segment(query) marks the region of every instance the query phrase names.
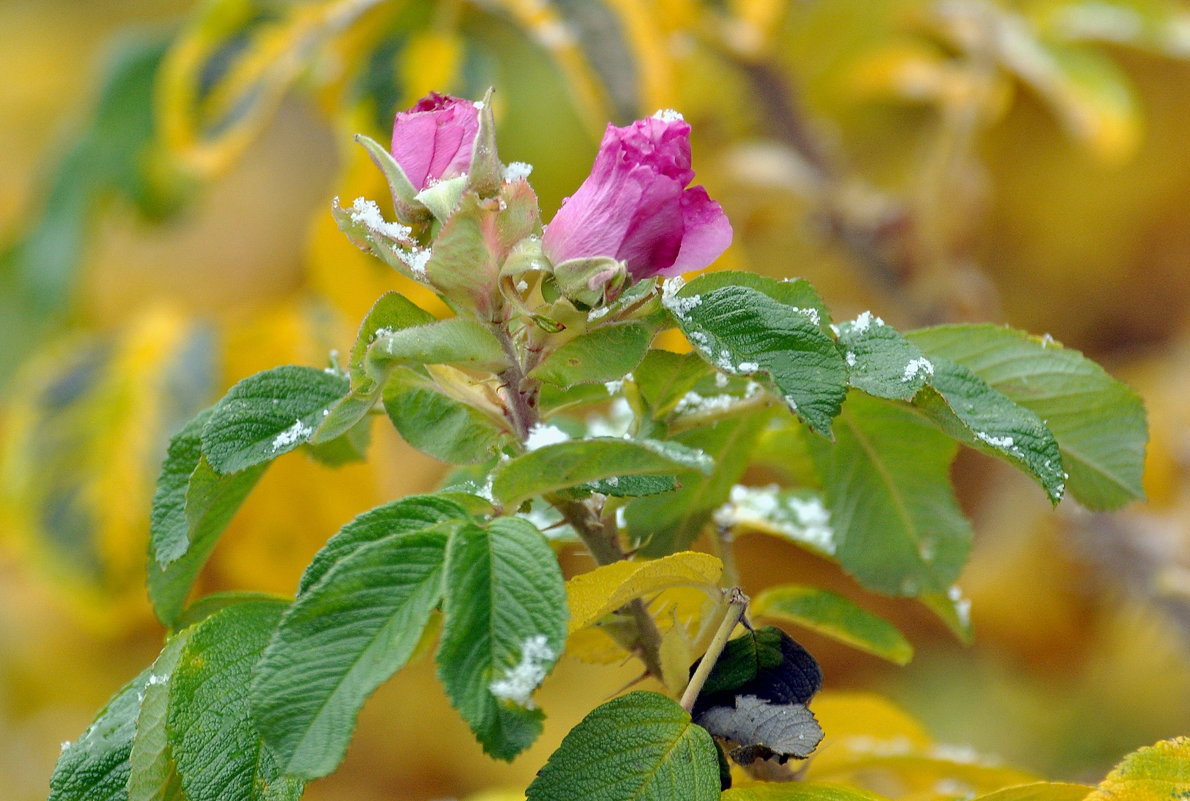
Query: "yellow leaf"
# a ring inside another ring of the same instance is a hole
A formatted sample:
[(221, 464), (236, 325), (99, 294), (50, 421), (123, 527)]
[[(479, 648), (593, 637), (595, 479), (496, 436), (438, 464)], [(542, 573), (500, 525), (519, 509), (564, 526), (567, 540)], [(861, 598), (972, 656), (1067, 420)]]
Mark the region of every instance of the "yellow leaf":
[(1158, 742), (1152, 746), (1142, 748), (1126, 756), (1087, 797), (1086, 801), (1176, 801), (1190, 797), (1190, 738), (1184, 736)]
[(676, 614), (671, 613), (673, 619), (669, 628), (662, 636), (659, 652), (663, 683), (670, 692), (676, 696), (685, 688), (690, 676), (690, 666), (693, 660), (692, 647), (688, 633), (676, 619)]
[(701, 586), (715, 592), (723, 567), (720, 560), (710, 555), (689, 551), (684, 551), (651, 561), (624, 561), (600, 567), (593, 571), (574, 577), (567, 582), (571, 632), (587, 627), (634, 599), (672, 587), (683, 586)]
[(722, 794), (722, 801), (884, 801), (885, 797), (862, 789), (840, 785), (802, 782), (765, 782), (731, 788)]
[(1085, 785), (1059, 782), (1033, 782), (1009, 787), (980, 796), (972, 801), (1082, 801), (1093, 788)]

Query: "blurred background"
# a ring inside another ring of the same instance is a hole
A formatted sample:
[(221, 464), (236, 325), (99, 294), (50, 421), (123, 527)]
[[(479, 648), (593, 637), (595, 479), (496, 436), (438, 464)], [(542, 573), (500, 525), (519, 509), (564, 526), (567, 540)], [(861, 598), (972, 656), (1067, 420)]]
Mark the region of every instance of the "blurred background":
[[(1190, 3), (1162, 0), (362, 0), (0, 0), (0, 518), (0, 771), (7, 800), (44, 799), (60, 741), (75, 738), (111, 693), (156, 656), (163, 635), (143, 592), (149, 501), (168, 435), (242, 376), (282, 363), (325, 365), (332, 349), (349, 349), (359, 318), (386, 288), (430, 300), (342, 238), (329, 215), (331, 197), (387, 196), (354, 132), (387, 141), (392, 115), (431, 89), (475, 97), (494, 85), (502, 159), (530, 162), (546, 220), (587, 173), (604, 125), (674, 107), (692, 123), (697, 178), (729, 212), (737, 237), (720, 266), (811, 279), (840, 319), (870, 308), (901, 329), (947, 321), (991, 321), (1046, 334), (1097, 359), (1145, 397), (1151, 430), (1144, 501), (1108, 517), (1064, 503), (1055, 513), (1029, 480), (980, 455), (962, 454), (953, 472), (978, 540), (960, 585), (972, 604), (973, 644), (964, 646), (921, 606), (867, 594), (834, 567), (789, 544), (756, 534), (738, 541), (745, 590), (810, 578), (896, 620), (918, 649), (904, 669), (794, 630), (824, 665), (827, 692), (877, 691), (912, 715), (940, 742), (970, 747), (1045, 778), (1096, 781), (1127, 751), (1190, 730), (1190, 138)], [(635, 674), (564, 660), (539, 697), (550, 716), (543, 740), (510, 765), (488, 761), (443, 698), (425, 658), (373, 696), (342, 770), (309, 788), (309, 799), (430, 799), (525, 785), (571, 725)], [(350, 517), (387, 499), (433, 488), (441, 468), (378, 426), (369, 462), (332, 471), (297, 454), (275, 464), (240, 512), (201, 579), (201, 590), (253, 589), (290, 594), (311, 554)]]

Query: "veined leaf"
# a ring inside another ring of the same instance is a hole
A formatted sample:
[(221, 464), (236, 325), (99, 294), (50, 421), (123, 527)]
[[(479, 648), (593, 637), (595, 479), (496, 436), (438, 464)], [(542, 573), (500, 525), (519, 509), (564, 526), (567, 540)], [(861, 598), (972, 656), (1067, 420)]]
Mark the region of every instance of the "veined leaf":
[(749, 609), (755, 616), (796, 623), (826, 636), (901, 665), (907, 664), (913, 656), (913, 648), (900, 632), (888, 622), (844, 597), (821, 589), (797, 585), (782, 585), (764, 591), (753, 599)]
[(846, 368), (833, 340), (821, 330), (822, 314), (815, 308), (783, 303), (760, 291), (742, 285), (730, 285), (704, 292), (705, 279), (701, 277), (664, 301), (687, 337), (700, 354), (724, 373), (753, 376), (767, 387), (815, 431), (830, 437), (832, 420), (839, 413), (846, 391)]
[(1144, 747), (1126, 756), (1087, 797), (1086, 801), (1118, 801), (1123, 798), (1129, 801), (1167, 801), (1190, 797), (1190, 737), (1183, 736), (1161, 741), (1151, 746)]
[(474, 318), (461, 316), (387, 332), (376, 338), (368, 348), (363, 367), (373, 379), (381, 379), (394, 367), (399, 365), (450, 364), (473, 369), (499, 372), (507, 367), (507, 358), (494, 334)]
[(533, 706), (531, 694), (550, 672), (565, 643), (566, 631), (565, 587), (556, 558), (543, 534), (522, 518), (500, 517), (485, 529), (470, 523), (454, 532), (447, 547), (443, 632), (437, 655), (438, 673), (450, 699), (490, 756), (510, 760), (531, 744), (540, 733), (543, 713)]
[(738, 533), (752, 531), (778, 536), (798, 544), (818, 554), (830, 557), (836, 553), (836, 534), (831, 525), (830, 515), (818, 493), (783, 489), (775, 485), (764, 487), (750, 487), (736, 484), (731, 489), (728, 501), (714, 512), (715, 525), (734, 528)]
[(885, 594), (912, 596), (928, 592), (946, 592), (966, 560), (970, 542), (970, 525), (958, 507), (949, 478), (949, 468), (958, 444), (933, 428), (915, 412), (884, 401), (853, 393), (837, 429), (837, 442), (832, 445), (815, 439), (811, 444), (823, 481), (825, 502), (830, 511), (837, 546), (836, 557), (844, 568), (869, 588)]
[(494, 497), (510, 508), (531, 497), (610, 477), (649, 474), (670, 474), (695, 470), (710, 474), (713, 462), (705, 453), (673, 441), (619, 439), (603, 437), (569, 441), (546, 445), (498, 465), (492, 472)]
[(396, 331), (408, 328), (424, 326), (436, 322), (434, 316), (397, 292), (389, 291), (377, 299), (362, 322), (350, 354), (349, 364), (354, 380), (363, 378), (364, 363), (368, 350), (376, 340)]
[(170, 639), (152, 666), (143, 694), (135, 725), (135, 732), (130, 754), (130, 773), (128, 783), (128, 801), (186, 801), (168, 742), (167, 721), (169, 681), (191, 633), (185, 629)]
[(76, 742), (65, 744), (50, 781), (50, 801), (124, 801), (127, 797), (127, 785), (130, 773), (130, 757), (141, 695), (153, 670), (149, 667), (117, 692)]
[(688, 714), (672, 700), (658, 693), (636, 691), (610, 701), (593, 710), (566, 736), (526, 792), (528, 801), (571, 801), (577, 797), (593, 801), (623, 801), (634, 798), (643, 801), (714, 801), (721, 796), (717, 749), (707, 731), (693, 724)]
[(405, 440), (419, 450), (449, 464), (464, 464), (480, 462), (492, 457), (500, 442), (509, 433), (490, 416), (474, 406), (440, 392), (431, 384), (410, 371), (402, 370), (390, 377), (384, 389), (384, 407), (393, 425)]
[(1036, 338), (1019, 331), (990, 325), (951, 325), (910, 332), (909, 338), (929, 355), (943, 357), (963, 365), (1019, 405), (1032, 410), (1055, 435), (1067, 473), (1066, 486), (1078, 501), (1094, 509), (1112, 509), (1143, 496), (1141, 481), (1147, 432), (1143, 403), (1134, 390), (1107, 374), (1101, 367), (1079, 353), (1044, 338)]
[(933, 374), (934, 367), (921, 351), (894, 328), (886, 324), (879, 318), (866, 311), (855, 320), (839, 324), (838, 345), (844, 352), (844, 360), (848, 364), (849, 384), (873, 396), (890, 399), (911, 400)]
[(283, 775), (281, 767), (263, 742), (252, 719), (248, 696), (252, 666), (264, 650), (286, 607), (284, 600), (258, 600), (225, 608), (199, 624), (186, 644), (170, 681), (168, 723), (169, 742), (187, 801), (225, 801), (232, 798), (248, 801), (295, 801), (302, 794), (303, 782)]
[(726, 287), (741, 286), (760, 292), (781, 304), (807, 310), (812, 309), (816, 312), (819, 328), (825, 335), (831, 332), (831, 318), (829, 310), (812, 284), (807, 280), (800, 278), (778, 280), (751, 272), (727, 270), (721, 270), (700, 275), (694, 283), (698, 284), (692, 291), (703, 293)]
[(357, 714), (366, 698), (408, 660), (441, 596), (443, 567), (448, 531), (463, 523), (441, 523), (417, 532), (392, 534), (357, 548), (336, 563), (289, 608), (254, 671), (251, 700), (255, 720), (282, 773), (309, 780), (330, 774), (341, 761), (354, 730)]
[(637, 322), (600, 327), (570, 340), (551, 353), (531, 372), (529, 376), (566, 388), (581, 383), (600, 383), (619, 379), (638, 366), (645, 355), (655, 330)]
[(660, 418), (670, 411), (710, 370), (705, 362), (694, 353), (679, 354), (663, 350), (650, 350), (636, 371), (635, 382), (642, 398), (648, 406), (653, 417)]
[(221, 475), (236, 473), (267, 462), (298, 447), (307, 441), (335, 401), (346, 395), (349, 389), (348, 381), (339, 375), (307, 367), (287, 365), (262, 372), (244, 379), (232, 387), (224, 398), (215, 405), (202, 432), (202, 452), (214, 470)]
[(593, 625), (601, 618), (635, 599), (670, 587), (685, 586), (716, 588), (723, 571), (722, 562), (714, 556), (691, 551), (684, 551), (653, 560), (643, 561), (621, 561), (598, 567), (593, 571), (575, 576), (566, 582), (571, 632)]

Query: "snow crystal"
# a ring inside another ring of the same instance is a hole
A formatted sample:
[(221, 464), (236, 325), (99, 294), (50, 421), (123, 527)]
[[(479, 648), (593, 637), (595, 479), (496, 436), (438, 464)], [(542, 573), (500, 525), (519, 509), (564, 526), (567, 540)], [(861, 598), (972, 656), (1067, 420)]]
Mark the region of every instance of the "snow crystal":
[(984, 432), (976, 432), (976, 437), (983, 442), (994, 447), (1004, 449), (1008, 449), (1012, 448), (1014, 441), (1013, 437), (1009, 436), (998, 437), (990, 435)]
[(413, 247), (408, 250), (403, 250), (399, 249), (396, 251), (399, 258), (409, 267), (415, 278), (423, 281), (426, 277), (426, 266), (431, 256), (430, 250), (422, 248)]
[(520, 664), (504, 672), (504, 677), (492, 681), (489, 685), (489, 692), (497, 699), (510, 701), (526, 709), (535, 709), (531, 697), (532, 693), (546, 677), (549, 668), (556, 656), (545, 635), (537, 634), (525, 639), (522, 644)]
[(527, 291), (529, 287), (527, 281), (523, 280), (518, 281), (515, 287), (518, 292), (523, 293)]
[(1055, 344), (1055, 340), (1049, 332), (1043, 334), (1040, 341), (1042, 349), (1045, 349), (1054, 344)]
[(793, 311), (800, 313), (807, 317), (816, 325), (820, 325), (820, 317), (819, 312), (816, 308), (810, 307), (793, 307)]
[(591, 309), (588, 313), (587, 318), (588, 322), (594, 322), (608, 314), (610, 307), (605, 306)]
[(691, 310), (701, 304), (702, 300), (701, 296), (695, 295), (688, 297), (678, 297), (678, 293), (686, 283), (681, 276), (665, 279), (662, 283), (662, 304), (676, 316), (681, 319), (685, 318)]
[(376, 202), (357, 196), (348, 212), (352, 221), (363, 226), (373, 233), (380, 234), (389, 238), (399, 240), (408, 240), (413, 230), (407, 226), (385, 220)]
[(669, 122), (684, 121), (684, 116), (679, 112), (673, 109), (660, 109), (653, 114), (652, 117), (664, 122)]
[(474, 101), (473, 104), (474, 108), (481, 111), (486, 107), (484, 101)]
[(148, 686), (163, 685), (167, 683), (168, 677), (163, 675), (155, 674), (150, 674), (147, 680), (146, 685)]
[(275, 452), (283, 448), (305, 440), (313, 433), (313, 428), (304, 424), (300, 419), (297, 419), (293, 425), (278, 434), (272, 442), (272, 450)]
[(865, 311), (859, 315), (852, 324), (852, 332), (856, 334), (861, 334), (866, 333), (873, 324), (878, 327), (884, 325), (884, 321), (879, 317), (873, 316), (870, 311)]
[(834, 534), (830, 524), (830, 513), (817, 496), (799, 496), (783, 492), (777, 485), (754, 487), (735, 485), (730, 492), (729, 501), (713, 513), (713, 520), (718, 526), (727, 527), (749, 523), (777, 531), (795, 541), (800, 542), (827, 554), (833, 554), (835, 549)]
[(538, 423), (530, 431), (524, 443), (527, 450), (532, 451), (547, 445), (568, 441), (570, 437), (563, 431), (555, 426)]
[(60, 745), (60, 751), (64, 753), (66, 751), (71, 747), (72, 743), (68, 741), (62, 741)]
[(613, 380), (605, 382), (604, 385), (609, 395), (617, 395), (623, 387), (624, 379)]
[(758, 371), (760, 369), (760, 365), (755, 362), (742, 362), (734, 367), (734, 372), (741, 373), (750, 373)]
[(857, 357), (855, 353), (851, 351), (847, 351), (845, 357), (847, 365), (851, 367), (855, 366), (857, 362)]
[(722, 373), (715, 373), (714, 380), (717, 388), (725, 388), (729, 382), (729, 377)]
[(957, 585), (952, 585), (947, 592), (947, 596), (953, 605), (956, 615), (961, 623), (965, 627), (970, 625), (970, 620), (971, 600), (963, 597), (961, 590)]
[(917, 378), (920, 373), (931, 377), (934, 373), (934, 365), (925, 357), (912, 359), (906, 366), (902, 377), (902, 382), (910, 382)]
[(524, 162), (515, 161), (510, 163), (503, 169), (503, 180), (506, 182), (513, 182), (527, 179), (533, 170), (533, 166)]

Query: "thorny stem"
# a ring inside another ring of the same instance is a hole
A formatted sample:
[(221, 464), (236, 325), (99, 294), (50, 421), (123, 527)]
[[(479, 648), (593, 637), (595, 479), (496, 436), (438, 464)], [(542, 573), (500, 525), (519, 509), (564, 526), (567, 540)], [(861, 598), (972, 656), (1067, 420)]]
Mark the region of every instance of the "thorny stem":
[(680, 705), (689, 713), (692, 709), (697, 697), (714, 667), (733, 630), (742, 617), (750, 600), (737, 585), (727, 591), (728, 608), (721, 623), (681, 698)]

